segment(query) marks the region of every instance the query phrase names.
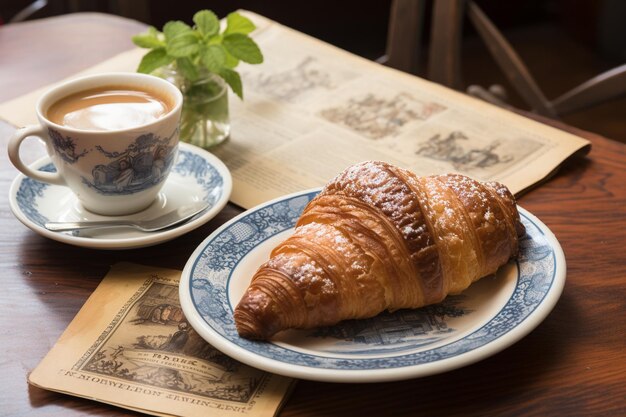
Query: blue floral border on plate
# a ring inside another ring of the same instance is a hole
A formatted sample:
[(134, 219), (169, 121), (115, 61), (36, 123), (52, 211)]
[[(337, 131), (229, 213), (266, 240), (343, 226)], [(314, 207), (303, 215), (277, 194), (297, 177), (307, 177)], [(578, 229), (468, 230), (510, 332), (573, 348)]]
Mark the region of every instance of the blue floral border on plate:
[(406, 347), (412, 353), (370, 358), (351, 358), (314, 355), (296, 351), (271, 343), (246, 340), (238, 336), (232, 315), (233, 308), (227, 297), (231, 274), (237, 265), (248, 253), (265, 240), (294, 226), (305, 206), (318, 192), (314, 191), (280, 200), (248, 213), (224, 229), (206, 244), (191, 268), (189, 290), (194, 307), (206, 324), (215, 332), (228, 341), (258, 355), (277, 361), (302, 366), (341, 370), (396, 368), (429, 363), (450, 358), (472, 351), (501, 337), (521, 324), (543, 301), (554, 283), (556, 271), (556, 254), (540, 227), (531, 219), (522, 214), (522, 220), (528, 233), (520, 241), (521, 250), (517, 262), (518, 277), (515, 289), (503, 308), (483, 326), (463, 338), (432, 349), (415, 352), (415, 347)]
[[(172, 169), (175, 172), (184, 177), (193, 177), (204, 191), (203, 201), (208, 202), (212, 207), (216, 204), (223, 192), (224, 179), (213, 165), (203, 157), (190, 151), (179, 149), (179, 155), (176, 164)], [(37, 199), (42, 198), (46, 190), (51, 185), (33, 179), (26, 176), (22, 181), (17, 192), (16, 199), (19, 208), (30, 221), (42, 227), (49, 220), (39, 212), (38, 208)], [(37, 169), (40, 171), (51, 172), (57, 172), (54, 166), (51, 162)]]

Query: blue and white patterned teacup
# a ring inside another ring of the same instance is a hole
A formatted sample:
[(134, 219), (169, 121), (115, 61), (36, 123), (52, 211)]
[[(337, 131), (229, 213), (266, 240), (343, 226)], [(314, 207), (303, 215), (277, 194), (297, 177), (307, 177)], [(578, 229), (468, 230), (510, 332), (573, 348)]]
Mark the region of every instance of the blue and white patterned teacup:
[[(8, 151), (12, 163), (24, 174), (39, 181), (67, 186), (72, 190), (85, 209), (102, 215), (122, 215), (137, 212), (147, 207), (155, 200), (172, 167), (178, 152), (178, 128), (183, 98), (181, 93), (174, 85), (158, 77), (135, 73), (110, 73), (84, 77), (68, 81), (46, 92), (37, 102), (36, 109), (39, 124), (18, 129), (9, 142)], [(129, 89), (151, 92), (169, 101), (169, 111), (156, 120), (131, 128), (112, 130), (88, 130), (69, 127), (52, 122), (46, 115), (50, 106), (65, 97), (79, 92), (110, 86), (122, 86)], [(24, 164), (19, 156), (19, 147), (27, 136), (36, 136), (44, 140), (49, 155), (56, 168), (56, 173), (36, 171)]]

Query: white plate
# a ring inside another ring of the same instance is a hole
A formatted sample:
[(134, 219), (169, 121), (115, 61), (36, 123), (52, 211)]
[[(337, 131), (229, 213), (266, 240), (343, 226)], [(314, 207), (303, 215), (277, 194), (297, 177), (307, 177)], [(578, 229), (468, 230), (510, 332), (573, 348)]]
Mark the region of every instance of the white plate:
[[(158, 232), (146, 233), (127, 228), (96, 229), (77, 232), (55, 232), (45, 229), (44, 224), (48, 221), (84, 221), (107, 220), (111, 217), (98, 215), (83, 209), (75, 196), (67, 187), (47, 184), (32, 179), (21, 174), (16, 177), (12, 184), (9, 197), (11, 209), (15, 216), (25, 225), (42, 236), (73, 245), (101, 249), (127, 249), (151, 246), (173, 239), (202, 225), (215, 216), (227, 204), (232, 188), (232, 180), (229, 170), (219, 159), (203, 149), (184, 143), (180, 143), (178, 159), (156, 201), (145, 210), (125, 217), (131, 219), (150, 219), (180, 206), (204, 200), (209, 203), (209, 208), (186, 223)], [(30, 167), (44, 171), (51, 171), (55, 169), (47, 156), (33, 163)]]
[(495, 277), (486, 277), (474, 284), (460, 296), (449, 297), (440, 305), (382, 314), (372, 319), (347, 321), (333, 327), (307, 331), (288, 331), (280, 333), (269, 342), (250, 341), (239, 337), (234, 324), (232, 313), (255, 271), (268, 257), (270, 250), (292, 233), (294, 225), (304, 207), (320, 190), (314, 190), (283, 197), (247, 211), (216, 230), (194, 252), (184, 268), (180, 286), (181, 305), (187, 318), (196, 331), (213, 346), (241, 362), (273, 373), (304, 379), (338, 382), (366, 382), (399, 380), (439, 373), (476, 362), (506, 348), (530, 332), (547, 316), (557, 302), (565, 282), (566, 268), (564, 256), (558, 241), (545, 225), (524, 209), (519, 209), (528, 234), (520, 241), (521, 250), (518, 260), (501, 268)]

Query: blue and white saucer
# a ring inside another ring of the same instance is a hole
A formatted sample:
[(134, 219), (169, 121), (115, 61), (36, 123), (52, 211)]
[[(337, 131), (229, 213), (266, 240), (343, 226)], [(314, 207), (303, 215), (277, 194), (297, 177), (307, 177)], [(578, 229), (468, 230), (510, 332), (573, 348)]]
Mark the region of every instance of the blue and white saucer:
[[(55, 232), (47, 230), (43, 225), (48, 221), (94, 221), (111, 219), (111, 217), (94, 214), (84, 209), (69, 188), (40, 182), (20, 174), (15, 179), (12, 184), (9, 197), (11, 210), (22, 223), (40, 235), (62, 242), (74, 245), (93, 248), (118, 250), (152, 246), (178, 237), (204, 224), (214, 217), (227, 204), (232, 188), (232, 179), (228, 168), (216, 157), (203, 149), (184, 143), (180, 143), (178, 159), (156, 201), (145, 210), (125, 217), (129, 219), (151, 219), (180, 206), (202, 201), (209, 203), (209, 208), (187, 222), (159, 232), (146, 233), (128, 228), (94, 229), (77, 232)], [(50, 171), (55, 169), (47, 156), (30, 165), (35, 169)]]
[(563, 252), (557, 240), (545, 225), (524, 209), (519, 209), (528, 234), (520, 240), (521, 251), (517, 260), (502, 267), (495, 276), (483, 278), (459, 296), (450, 296), (440, 304), (415, 310), (404, 310), (382, 314), (372, 319), (345, 321), (336, 326), (304, 331), (288, 331), (280, 333), (269, 342), (249, 341), (238, 336), (233, 319), (233, 311), (257, 269), (267, 259), (272, 248), (291, 234), (295, 223), (304, 207), (320, 190), (314, 190), (286, 196), (244, 212), (211, 234), (193, 253), (184, 268), (180, 284), (181, 305), (187, 318), (196, 331), (212, 345), (226, 354), (248, 365), (274, 373), (304, 379), (337, 382), (366, 382), (400, 380), (440, 373), (476, 362), (506, 348), (533, 330), (550, 312), (559, 298), (565, 282), (566, 268)]

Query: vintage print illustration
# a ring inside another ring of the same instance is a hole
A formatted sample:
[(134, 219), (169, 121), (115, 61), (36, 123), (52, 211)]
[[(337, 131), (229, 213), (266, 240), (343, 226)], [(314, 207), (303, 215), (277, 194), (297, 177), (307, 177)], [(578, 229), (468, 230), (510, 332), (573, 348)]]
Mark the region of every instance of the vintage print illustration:
[(541, 144), (530, 139), (520, 139), (516, 141), (504, 139), (498, 139), (486, 141), (482, 140), (476, 135), (471, 135), (459, 130), (444, 134), (438, 133), (431, 136), (425, 141), (419, 143), (415, 154), (421, 156), (436, 160), (450, 163), (455, 169), (477, 175), (482, 174), (494, 174), (503, 170), (541, 148)]
[(121, 311), (97, 341), (74, 366), (72, 370), (101, 375), (111, 378), (168, 391), (170, 396), (202, 398), (240, 403), (244, 405), (251, 401), (270, 375), (239, 363), (218, 351), (204, 341), (188, 324), (180, 307), (178, 295), (178, 286), (173, 283), (149, 279)]
[(332, 73), (323, 67), (317, 59), (310, 56), (305, 56), (296, 66), (282, 71), (271, 73), (260, 73), (250, 77), (249, 83), (250, 88), (257, 92), (281, 101), (292, 102), (296, 102), (306, 94), (316, 90), (324, 90), (328, 91), (336, 88), (336, 84), (332, 78)]
[(175, 146), (170, 145), (170, 138), (160, 138), (150, 133), (139, 136), (124, 152), (109, 152), (101, 146), (96, 146), (96, 150), (112, 161), (108, 163), (98, 165), (92, 170), (93, 180), (83, 178), (83, 182), (103, 194), (132, 194), (147, 189), (161, 182), (164, 178), (174, 160), (175, 152)]
[(74, 164), (82, 157), (92, 152), (97, 152), (111, 161), (106, 164), (99, 164), (92, 171), (92, 179), (82, 178), (84, 184), (95, 189), (101, 194), (112, 195), (121, 195), (132, 194), (149, 188), (161, 182), (164, 178), (174, 160), (175, 152), (175, 146), (170, 145), (172, 137), (179, 132), (175, 131), (169, 138), (160, 138), (151, 133), (140, 136), (122, 152), (113, 152), (105, 150), (102, 146), (97, 146), (93, 149), (84, 149), (79, 153), (77, 153), (75, 140), (70, 137), (65, 137), (59, 132), (53, 129), (49, 129), (49, 133), (56, 154), (67, 163)]
[(380, 352), (391, 352), (404, 349), (408, 343), (412, 346), (424, 346), (436, 343), (456, 330), (450, 326), (453, 322), (452, 318), (465, 316), (473, 311), (464, 305), (465, 295), (449, 296), (442, 303), (411, 310), (399, 310), (392, 313), (384, 312), (370, 319), (358, 320), (348, 320), (334, 326), (321, 328), (313, 331), (308, 337), (326, 338), (331, 337), (338, 340), (330, 350), (337, 353), (353, 353), (366, 354)]
[(399, 135), (403, 127), (412, 121), (428, 119), (432, 116), (445, 110), (443, 105), (433, 102), (420, 100), (408, 93), (402, 92), (390, 97), (385, 97), (379, 94), (371, 93), (351, 98), (345, 103), (338, 106), (324, 109), (320, 111), (319, 115), (331, 122), (347, 127), (370, 139), (377, 140)]
[(56, 154), (67, 163), (72, 164), (78, 161), (79, 159), (87, 154), (87, 150), (83, 150), (81, 153), (76, 153), (76, 145), (73, 140), (69, 137), (63, 137), (63, 135), (55, 129), (49, 128), (48, 130), (48, 134), (52, 141), (53, 149), (54, 147)]

